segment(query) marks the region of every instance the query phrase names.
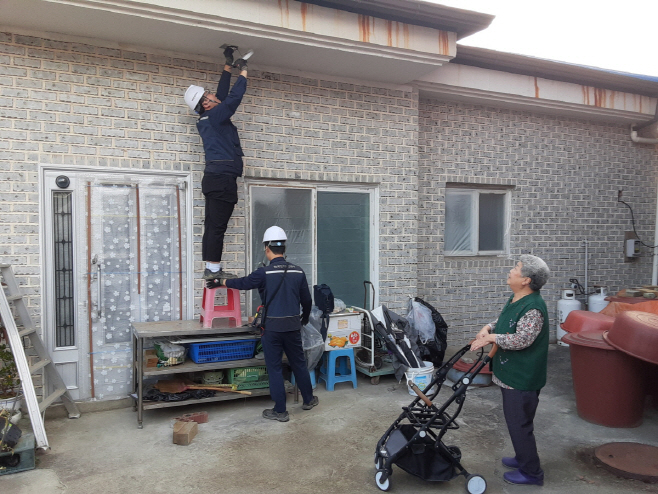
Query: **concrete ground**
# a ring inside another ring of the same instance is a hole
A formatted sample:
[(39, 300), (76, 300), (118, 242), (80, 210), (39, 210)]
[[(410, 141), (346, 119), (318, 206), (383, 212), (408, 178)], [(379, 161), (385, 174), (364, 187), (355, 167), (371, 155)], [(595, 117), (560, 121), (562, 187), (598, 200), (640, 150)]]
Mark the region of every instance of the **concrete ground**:
[[(80, 419), (54, 418), (45, 422), (52, 451), (38, 456), (37, 469), (0, 477), (0, 492), (19, 494), (81, 493), (206, 493), (259, 494), (266, 492), (287, 494), (302, 493), (354, 494), (380, 492), (374, 481), (373, 452), (378, 440), (411, 399), (405, 385), (397, 383), (392, 376), (384, 376), (379, 385), (372, 385), (369, 378), (360, 374), (356, 390), (348, 384), (338, 384), (335, 392), (327, 392), (321, 384), (316, 392), (321, 404), (311, 411), (304, 411), (289, 398), (290, 421), (286, 424), (261, 419), (261, 410), (272, 406), (268, 397), (145, 411), (143, 430), (136, 429), (136, 413), (130, 408), (83, 414)], [(572, 383), (568, 348), (552, 345), (549, 354), (549, 382), (541, 394), (535, 425), (539, 451), (545, 473), (544, 487), (513, 486), (503, 482), (501, 457), (513, 453), (502, 414), (500, 390), (494, 386), (470, 389), (460, 419), (460, 430), (447, 432), (446, 443), (460, 446), (464, 468), (487, 478), (488, 493), (658, 493), (658, 485), (620, 478), (593, 464), (593, 448), (612, 441), (638, 442), (658, 446), (658, 409), (647, 407), (642, 426), (630, 429), (608, 428), (591, 424), (578, 417)], [(460, 493), (465, 492), (463, 477), (437, 484), (423, 481), (395, 467), (389, 493)], [(179, 414), (205, 410), (209, 412), (210, 422), (199, 425), (199, 433), (189, 446), (172, 445), (172, 419)], [(437, 402), (442, 403), (451, 391), (444, 386)]]

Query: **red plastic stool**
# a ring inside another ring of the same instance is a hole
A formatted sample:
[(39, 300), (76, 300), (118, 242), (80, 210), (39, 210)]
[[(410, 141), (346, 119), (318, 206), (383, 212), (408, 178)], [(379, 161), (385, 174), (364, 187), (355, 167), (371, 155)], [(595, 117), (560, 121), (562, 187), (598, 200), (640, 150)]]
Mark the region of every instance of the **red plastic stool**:
[[(208, 328), (212, 327), (212, 322), (214, 318), (234, 318), (236, 326), (242, 326), (240, 298), (239, 290), (225, 287), (220, 287), (211, 289), (204, 287), (201, 311), (200, 312), (200, 318), (204, 328)], [(215, 305), (215, 298), (217, 290), (226, 290), (226, 305), (222, 306)]]

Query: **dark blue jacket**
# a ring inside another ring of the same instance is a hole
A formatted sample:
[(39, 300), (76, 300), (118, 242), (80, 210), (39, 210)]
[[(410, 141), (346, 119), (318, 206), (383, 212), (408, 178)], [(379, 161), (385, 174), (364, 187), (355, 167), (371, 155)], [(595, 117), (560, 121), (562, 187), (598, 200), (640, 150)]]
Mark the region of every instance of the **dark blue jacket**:
[(239, 106), (246, 91), (247, 81), (245, 77), (239, 76), (229, 94), (231, 73), (223, 70), (218, 86), (216, 96), (222, 102), (210, 110), (204, 111), (197, 122), (197, 128), (203, 142), (206, 164), (206, 172), (226, 174), (236, 176), (241, 176), (243, 171), (241, 158), (244, 154), (241, 145), (237, 129), (230, 119), (234, 114)]
[[(268, 303), (265, 325), (266, 331), (283, 332), (301, 330), (300, 315), (300, 304), (302, 309), (301, 318), (307, 322), (311, 310), (312, 300), (304, 271), (299, 267), (286, 261), (284, 257), (275, 257), (267, 267), (260, 267), (246, 277), (226, 280), (226, 287), (242, 290), (258, 289), (263, 304)], [(280, 289), (276, 293), (273, 300), (269, 300), (281, 282), (282, 278), (284, 279)], [(284, 270), (287, 264), (288, 268), (284, 278)]]

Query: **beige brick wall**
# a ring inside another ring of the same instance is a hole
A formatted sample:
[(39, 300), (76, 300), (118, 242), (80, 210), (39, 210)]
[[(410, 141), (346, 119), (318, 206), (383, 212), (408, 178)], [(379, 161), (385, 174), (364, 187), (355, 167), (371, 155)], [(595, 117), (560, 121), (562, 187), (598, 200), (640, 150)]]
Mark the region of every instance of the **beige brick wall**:
[(632, 263), (624, 262), (623, 250), (624, 231), (632, 230), (629, 209), (617, 202), (617, 190), (624, 189), (623, 198), (633, 206), (638, 234), (647, 243), (652, 245), (655, 222), (658, 155), (654, 147), (631, 143), (627, 126), (591, 122), (494, 108), (422, 99), (420, 104), (419, 253), (418, 293), (438, 308), (450, 326), (450, 341), (465, 341), (487, 322), (496, 318), (510, 292), (506, 285), (506, 274), (513, 264), (510, 259), (491, 257), (447, 257), (443, 256), (444, 202), (446, 182), (464, 182), (478, 184), (512, 185), (510, 247), (512, 258), (527, 252), (543, 257), (553, 274), (542, 292), (548, 306), (552, 333), (555, 329), (556, 304), (562, 288), (569, 288), (569, 278), (576, 278), (584, 284), (584, 239), (589, 241), (589, 285), (604, 284), (614, 293), (621, 288), (651, 283), (652, 261), (650, 249), (642, 248), (643, 257)]
[[(0, 208), (6, 220), (0, 227), (0, 261), (13, 264), (26, 293), (31, 297), (31, 306), (38, 315), (40, 288), (38, 167), (39, 163), (135, 169), (193, 171), (194, 185), (194, 223), (195, 269), (201, 271), (200, 252), (204, 200), (200, 192), (203, 151), (194, 123), (195, 117), (183, 102), (184, 89), (192, 82), (213, 89), (223, 65), (173, 54), (157, 54), (14, 33), (0, 33), (0, 178)], [(380, 192), (380, 294), (382, 302), (400, 310), (405, 304), (400, 297), (416, 287), (417, 162), (418, 98), (415, 91), (384, 88), (253, 70), (249, 76), (249, 90), (234, 120), (239, 129), (246, 155), (245, 176), (301, 181), (327, 181), (343, 183), (378, 183)], [(245, 210), (242, 194), (229, 227), (225, 260), (231, 269), (244, 270)]]

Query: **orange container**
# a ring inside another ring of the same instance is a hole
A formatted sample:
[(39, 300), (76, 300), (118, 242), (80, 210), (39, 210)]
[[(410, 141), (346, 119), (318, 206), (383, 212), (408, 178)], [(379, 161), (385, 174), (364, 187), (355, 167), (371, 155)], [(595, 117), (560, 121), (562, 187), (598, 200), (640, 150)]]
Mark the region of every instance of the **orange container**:
[(574, 388), (578, 415), (588, 422), (609, 427), (628, 428), (640, 426), (643, 420), (644, 404), (647, 389), (646, 384), (648, 373), (646, 363), (617, 350), (606, 342), (601, 331), (586, 331), (564, 335), (563, 340), (569, 344)]

